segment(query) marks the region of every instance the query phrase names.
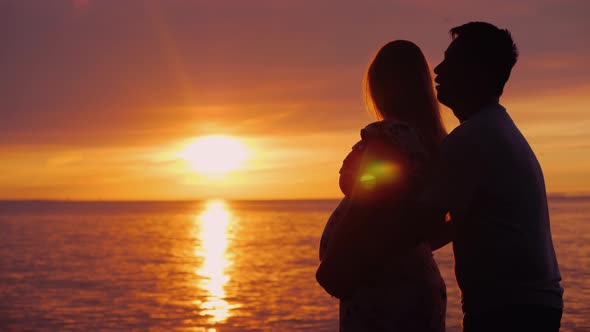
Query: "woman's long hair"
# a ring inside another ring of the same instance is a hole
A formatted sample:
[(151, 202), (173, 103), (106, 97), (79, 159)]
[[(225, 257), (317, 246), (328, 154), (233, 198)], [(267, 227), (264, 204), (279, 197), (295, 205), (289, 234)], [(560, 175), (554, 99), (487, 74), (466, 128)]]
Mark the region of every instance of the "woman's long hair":
[(395, 119), (406, 123), (416, 129), (418, 133), (425, 141), (426, 146), (431, 152), (437, 150), (440, 143), (446, 135), (446, 131), (442, 122), (428, 64), (420, 48), (411, 42), (403, 40), (397, 40), (388, 43), (379, 50), (368, 69), (365, 80), (365, 100), (368, 108), (380, 119)]

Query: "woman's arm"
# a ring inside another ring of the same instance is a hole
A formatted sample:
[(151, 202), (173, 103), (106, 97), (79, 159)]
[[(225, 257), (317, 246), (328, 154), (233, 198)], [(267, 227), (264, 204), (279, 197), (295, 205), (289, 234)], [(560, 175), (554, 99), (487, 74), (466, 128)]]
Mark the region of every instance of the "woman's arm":
[(359, 284), (375, 278), (370, 271), (377, 266), (398, 246), (403, 246), (405, 241), (412, 237), (394, 238), (399, 229), (394, 229), (400, 225), (395, 225), (395, 213), (400, 210), (400, 206), (407, 195), (410, 175), (407, 160), (389, 143), (377, 140), (369, 142), (363, 151), (358, 174), (355, 179), (349, 205), (342, 218), (334, 229), (327, 246), (325, 254), (316, 274), (316, 279), (331, 295), (341, 298), (350, 295)]
[(350, 201), (350, 197), (344, 197), (337, 206), (332, 213), (329, 218), (323, 230), (320, 242), (319, 251), (319, 260), (323, 261), (325, 257), (328, 244), (331, 236), (334, 232), (334, 228), (337, 223), (347, 211)]
[(341, 190), (344, 195), (348, 197), (352, 196), (353, 188), (354, 188), (356, 179), (358, 178), (359, 170), (361, 166), (362, 157), (365, 145), (361, 140), (353, 146), (351, 151), (346, 157), (343, 161), (340, 171), (339, 184)]

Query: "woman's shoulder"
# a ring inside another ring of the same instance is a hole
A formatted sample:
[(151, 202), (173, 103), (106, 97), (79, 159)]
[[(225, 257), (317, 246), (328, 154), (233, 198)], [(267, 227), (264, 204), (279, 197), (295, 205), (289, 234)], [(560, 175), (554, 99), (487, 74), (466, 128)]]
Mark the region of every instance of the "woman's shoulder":
[(375, 137), (381, 138), (389, 136), (391, 137), (400, 136), (404, 136), (412, 133), (413, 129), (411, 126), (404, 122), (396, 120), (381, 120), (369, 124), (361, 130), (361, 137), (364, 139), (376, 138)]
[(404, 122), (396, 120), (382, 120), (371, 123), (361, 130), (361, 135), (362, 141), (366, 144), (370, 144), (374, 141), (391, 145), (410, 154), (426, 154), (426, 149), (416, 130), (411, 126)]

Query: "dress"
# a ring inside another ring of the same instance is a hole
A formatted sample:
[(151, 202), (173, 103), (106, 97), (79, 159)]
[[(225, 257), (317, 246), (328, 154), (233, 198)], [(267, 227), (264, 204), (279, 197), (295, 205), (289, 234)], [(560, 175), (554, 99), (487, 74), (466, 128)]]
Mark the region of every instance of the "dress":
[[(391, 253), (382, 270), (392, 271), (383, 281), (375, 284), (364, 285), (351, 296), (340, 301), (340, 331), (344, 332), (355, 331), (434, 331), (439, 332), (445, 330), (446, 301), (446, 288), (428, 244), (423, 242), (399, 254)], [(412, 128), (402, 122), (383, 120), (369, 125), (361, 131), (362, 140), (354, 146), (353, 150), (345, 160), (341, 171), (341, 176), (348, 176), (355, 173), (358, 166), (358, 160), (367, 144), (374, 138), (387, 142), (400, 151), (410, 160), (411, 177), (426, 178), (426, 164), (429, 159), (419, 137)], [(330, 217), (323, 232), (320, 244), (320, 261), (324, 256), (328, 243), (335, 226), (346, 212), (350, 201), (348, 179), (341, 179), (340, 184), (345, 196)], [(392, 242), (405, 234), (391, 234)], [(393, 220), (390, 222), (411, 222), (406, 220)]]

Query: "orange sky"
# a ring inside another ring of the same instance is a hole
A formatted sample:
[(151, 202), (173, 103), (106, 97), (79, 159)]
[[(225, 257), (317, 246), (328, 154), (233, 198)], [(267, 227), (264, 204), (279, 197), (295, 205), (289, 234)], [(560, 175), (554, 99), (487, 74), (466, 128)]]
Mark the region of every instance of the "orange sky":
[[(1, 1), (0, 6), (0, 136), (0, 198), (97, 199), (288, 198), (340, 198), (337, 181), (341, 161), (358, 138), (358, 130), (371, 121), (364, 111), (360, 84), (369, 60), (383, 43), (393, 39), (411, 39), (422, 48), (432, 66), (438, 64), (450, 40), (449, 28), (472, 20), (483, 20), (511, 30), (521, 54), (502, 101), (533, 147), (543, 167), (549, 192), (590, 193), (590, 63), (589, 24), (586, 16), (590, 9), (589, 1), (552, 0), (500, 1), (440, 1), (284, 1), (264, 0), (242, 1), (133, 0), (39, 1)], [(206, 135), (227, 135), (240, 138), (252, 151), (241, 170), (215, 177), (195, 172), (176, 154), (193, 139)], [(442, 108), (449, 131), (457, 124), (449, 110)]]

